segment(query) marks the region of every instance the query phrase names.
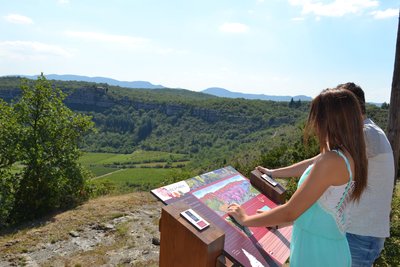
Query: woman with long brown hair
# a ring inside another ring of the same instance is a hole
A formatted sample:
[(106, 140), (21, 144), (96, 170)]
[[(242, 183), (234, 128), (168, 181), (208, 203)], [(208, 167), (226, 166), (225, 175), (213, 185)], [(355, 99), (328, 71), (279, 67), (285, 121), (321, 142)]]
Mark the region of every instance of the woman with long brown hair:
[(367, 161), (363, 130), (363, 120), (359, 104), (355, 96), (346, 89), (325, 89), (312, 101), (306, 129), (306, 135), (315, 134), (320, 144), (320, 154), (310, 160), (304, 161), (287, 168), (282, 168), (281, 173), (290, 172), (291, 176), (301, 176), (296, 191), (288, 202), (274, 209), (253, 215), (247, 215), (239, 205), (233, 204), (229, 206), (228, 213), (244, 226), (272, 226), (294, 222), (291, 244), (290, 266), (351, 266), (351, 256), (345, 233), (350, 215), (347, 208), (348, 201), (357, 201), (366, 187), (367, 181)]

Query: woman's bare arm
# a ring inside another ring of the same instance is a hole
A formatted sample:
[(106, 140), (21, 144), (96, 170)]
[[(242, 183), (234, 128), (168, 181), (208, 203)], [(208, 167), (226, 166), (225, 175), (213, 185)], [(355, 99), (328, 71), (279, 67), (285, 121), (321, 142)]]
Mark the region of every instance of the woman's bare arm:
[(293, 195), (291, 199), (286, 203), (276, 208), (264, 212), (249, 216), (245, 212), (239, 205), (235, 204), (230, 205), (227, 212), (236, 219), (240, 223), (246, 226), (273, 226), (291, 222), (295, 220), (318, 200), (328, 187), (334, 184), (340, 183), (345, 178), (349, 176), (343, 159), (336, 155), (331, 153), (326, 153), (317, 160), (308, 177)]

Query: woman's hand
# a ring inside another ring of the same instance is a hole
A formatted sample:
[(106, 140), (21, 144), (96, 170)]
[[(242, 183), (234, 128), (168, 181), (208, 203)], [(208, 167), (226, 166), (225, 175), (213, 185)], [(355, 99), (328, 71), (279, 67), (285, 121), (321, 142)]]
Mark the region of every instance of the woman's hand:
[(245, 226), (245, 223), (248, 217), (243, 208), (239, 205), (235, 203), (228, 206), (228, 214), (234, 218), (238, 223), (244, 226)]

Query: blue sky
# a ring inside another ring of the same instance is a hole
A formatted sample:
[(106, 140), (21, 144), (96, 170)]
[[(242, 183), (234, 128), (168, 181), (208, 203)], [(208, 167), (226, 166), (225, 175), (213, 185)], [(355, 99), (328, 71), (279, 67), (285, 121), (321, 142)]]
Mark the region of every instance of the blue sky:
[(323, 89), (348, 81), (352, 81), (362, 86), (366, 93), (367, 102), (389, 102), (394, 61), (399, 9), (398, 0), (239, 0), (115, 0), (111, 1), (97, 0), (22, 0), (12, 1), (0, 0), (0, 76), (15, 74), (71, 74), (107, 77), (125, 81), (143, 80), (174, 88), (183, 88), (197, 91), (216, 86), (239, 92), (278, 95), (307, 95), (313, 97)]

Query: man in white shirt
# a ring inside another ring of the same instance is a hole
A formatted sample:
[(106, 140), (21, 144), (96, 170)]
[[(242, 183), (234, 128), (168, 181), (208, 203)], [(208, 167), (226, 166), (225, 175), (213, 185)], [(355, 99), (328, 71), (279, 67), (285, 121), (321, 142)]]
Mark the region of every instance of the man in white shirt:
[(352, 83), (347, 83), (338, 86), (354, 93), (358, 98), (364, 118), (364, 130), (368, 161), (368, 184), (367, 188), (362, 195), (359, 202), (353, 202), (351, 208), (351, 223), (347, 232), (347, 236), (352, 256), (352, 266), (372, 266), (374, 262), (379, 256), (384, 246), (385, 238), (390, 236), (390, 213), (394, 182), (394, 161), (392, 148), (383, 130), (370, 119), (366, 117), (364, 92), (359, 86)]

